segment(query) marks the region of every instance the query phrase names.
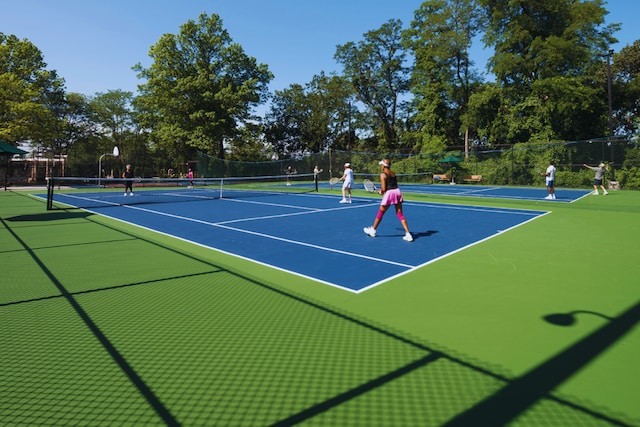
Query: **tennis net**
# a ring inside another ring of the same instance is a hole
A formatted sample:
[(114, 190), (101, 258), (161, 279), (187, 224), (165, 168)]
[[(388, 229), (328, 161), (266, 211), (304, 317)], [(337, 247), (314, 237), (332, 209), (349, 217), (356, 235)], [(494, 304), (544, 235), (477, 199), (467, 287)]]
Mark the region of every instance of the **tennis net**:
[[(50, 177), (47, 181), (47, 210), (66, 207), (90, 208), (151, 203), (179, 203), (208, 200), (265, 196), (286, 193), (300, 193), (318, 191), (313, 174), (294, 174), (288, 175), (245, 177), (213, 178), (135, 178), (131, 179), (115, 178)], [(133, 191), (125, 190), (130, 182)]]

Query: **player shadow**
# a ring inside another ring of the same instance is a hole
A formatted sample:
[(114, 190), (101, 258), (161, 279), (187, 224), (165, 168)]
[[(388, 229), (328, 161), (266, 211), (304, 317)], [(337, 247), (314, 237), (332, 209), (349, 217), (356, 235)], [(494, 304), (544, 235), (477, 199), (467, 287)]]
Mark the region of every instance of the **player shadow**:
[[(436, 230), (427, 230), (425, 231), (412, 231), (411, 233), (414, 239), (414, 240), (425, 237), (429, 237), (439, 232)], [(404, 233), (404, 229), (403, 229), (399, 227), (397, 229), (400, 231)]]

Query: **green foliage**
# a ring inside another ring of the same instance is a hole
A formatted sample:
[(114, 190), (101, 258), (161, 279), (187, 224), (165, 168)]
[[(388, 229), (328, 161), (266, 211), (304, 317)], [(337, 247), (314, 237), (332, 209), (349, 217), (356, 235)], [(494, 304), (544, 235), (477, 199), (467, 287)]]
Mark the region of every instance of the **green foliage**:
[(640, 40), (636, 40), (633, 44), (625, 47), (618, 53), (614, 55), (614, 59), (611, 69), (613, 75), (612, 82), (614, 117), (614, 127), (618, 132), (627, 133), (632, 133), (638, 130), (638, 119), (640, 115), (640, 80)]
[(414, 95), (413, 104), (416, 112), (414, 120), (421, 125), (421, 131), (427, 135), (440, 136), (451, 142), (457, 140), (462, 124), (462, 117), (467, 109), (472, 90), (479, 84), (480, 78), (474, 71), (469, 54), (472, 41), (483, 27), (483, 14), (474, 0), (432, 0), (423, 2), (415, 14), (411, 26), (403, 33), (404, 43), (415, 57), (415, 64), (412, 71), (412, 83), (411, 90)]
[(346, 79), (336, 76), (329, 77), (322, 73), (314, 78), (305, 87), (295, 84), (283, 90), (276, 92), (272, 100), (270, 110), (266, 116), (265, 138), (279, 157), (298, 156), (305, 152), (322, 152), (330, 149), (352, 149), (356, 140), (354, 130), (353, 89)]
[(222, 159), (225, 154), (224, 142), (236, 136), (238, 124), (251, 118), (251, 108), (263, 101), (267, 94), (267, 84), (273, 77), (266, 65), (258, 64), (254, 58), (247, 56), (239, 45), (234, 43), (225, 29), (219, 16), (202, 14), (197, 22), (190, 20), (181, 26), (179, 35), (166, 34), (149, 50), (153, 63), (147, 70), (139, 64), (135, 67), (139, 77), (148, 80), (141, 87), (141, 94), (136, 100), (136, 105), (140, 113), (139, 118), (143, 126), (153, 129), (152, 136), (158, 143), (169, 149), (176, 145), (183, 146), (178, 150), (184, 153), (187, 146), (218, 154)]
[(334, 57), (344, 68), (344, 74), (351, 81), (358, 101), (362, 102), (370, 112), (374, 120), (374, 131), (378, 136), (378, 150), (396, 149), (398, 142), (398, 98), (409, 90), (408, 70), (404, 64), (406, 54), (401, 45), (402, 33), (401, 22), (397, 20), (389, 20), (378, 29), (364, 34), (364, 40), (356, 44), (351, 42), (338, 46)]
[(637, 146), (630, 146), (625, 148), (625, 154), (623, 166), (627, 168), (634, 168), (632, 167), (640, 168), (640, 148)]
[(512, 143), (579, 139), (602, 135), (607, 126), (606, 85), (594, 73), (603, 62), (602, 54), (613, 40), (612, 34), (616, 29), (616, 25), (602, 26), (606, 12), (600, 1), (580, 2), (569, 0), (544, 0), (536, 2), (524, 2), (513, 0), (478, 0), (487, 13), (488, 23), (485, 40), (496, 49), (490, 63), (491, 69), (498, 79), (491, 99), (501, 101), (488, 104), (491, 110), (487, 111), (482, 98), (472, 101), (468, 124), (477, 129), (478, 134), (488, 136), (491, 142)]
[(16, 36), (0, 33), (0, 139), (14, 142), (26, 140), (31, 140), (35, 143), (49, 140), (57, 135), (58, 127), (56, 111), (62, 106), (64, 95), (63, 81), (57, 75), (55, 71), (46, 69), (46, 64), (39, 49), (28, 40), (19, 40)]
[(616, 171), (616, 179), (620, 184), (622, 188), (627, 189), (640, 190), (640, 167), (634, 166), (626, 167), (620, 170)]
[[(357, 40), (338, 46), (334, 57), (344, 68), (342, 74), (326, 76), (322, 71), (307, 83), (296, 84), (276, 93), (264, 121), (254, 116), (254, 108), (269, 99), (267, 83), (273, 78), (267, 66), (246, 55), (241, 46), (232, 41), (219, 16), (203, 14), (181, 26), (177, 34), (164, 34), (150, 50), (151, 67), (134, 66), (143, 83), (138, 96), (115, 89), (90, 97), (78, 94), (64, 94), (64, 81), (46, 67), (41, 52), (30, 42), (0, 33), (0, 138), (10, 141), (29, 140), (48, 153), (68, 154), (70, 172), (94, 175), (96, 159), (117, 144), (123, 156), (107, 162), (133, 162), (139, 175), (152, 176), (183, 171), (202, 151), (217, 158), (261, 163), (275, 154), (305, 170), (313, 167), (310, 152), (320, 156), (340, 150), (348, 153), (357, 169), (377, 173), (379, 156), (390, 156), (401, 173), (444, 172), (438, 161), (446, 151), (458, 154), (465, 134), (470, 138), (472, 160), (456, 165), (457, 173), (481, 174), (487, 184), (541, 185), (538, 169), (556, 161), (560, 186), (589, 186), (593, 177), (581, 164), (615, 160), (615, 178), (629, 188), (637, 186), (640, 157), (636, 146), (607, 143), (609, 121), (607, 83), (610, 70), (613, 95), (613, 131), (617, 136), (638, 131), (640, 120), (640, 40), (613, 55), (605, 56), (617, 26), (604, 24), (604, 1), (542, 0), (530, 3), (517, 0), (427, 0), (419, 6), (409, 27), (403, 30), (401, 21), (391, 20)], [(497, 81), (483, 82), (468, 53), (478, 35), (494, 53), (488, 64)], [(579, 146), (561, 141), (583, 141)]]

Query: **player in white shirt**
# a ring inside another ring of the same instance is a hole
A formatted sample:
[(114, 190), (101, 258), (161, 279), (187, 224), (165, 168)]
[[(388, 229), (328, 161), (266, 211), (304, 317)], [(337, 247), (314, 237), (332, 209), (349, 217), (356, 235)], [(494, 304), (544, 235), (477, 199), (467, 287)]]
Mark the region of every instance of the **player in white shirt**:
[(344, 181), (342, 188), (342, 199), (339, 203), (351, 203), (351, 191), (354, 180), (354, 173), (351, 167), (350, 163), (344, 163), (344, 173), (340, 180)]
[(554, 186), (556, 169), (553, 162), (550, 163), (545, 173), (546, 180), (546, 184), (548, 195), (544, 199), (552, 200), (556, 199)]

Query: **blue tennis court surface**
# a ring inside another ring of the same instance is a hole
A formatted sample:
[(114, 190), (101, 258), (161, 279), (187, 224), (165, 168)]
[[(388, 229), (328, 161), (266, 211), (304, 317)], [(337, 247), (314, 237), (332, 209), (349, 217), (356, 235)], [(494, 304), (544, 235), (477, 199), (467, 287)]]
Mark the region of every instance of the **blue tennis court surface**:
[[(515, 187), (493, 186), (471, 185), (427, 184), (402, 184), (403, 191), (422, 194), (427, 194), (457, 196), (463, 196), (487, 198), (496, 198), (526, 200), (540, 200), (544, 201), (547, 194), (546, 187), (533, 188), (529, 187)], [(556, 200), (548, 200), (548, 202), (556, 203), (561, 202), (570, 203), (590, 194), (590, 190), (555, 188)]]
[[(405, 202), (404, 211), (415, 239), (413, 243), (402, 241), (404, 232), (393, 210), (388, 211), (378, 229), (377, 237), (371, 238), (362, 232), (363, 227), (371, 225), (378, 208), (379, 198), (355, 198), (351, 204), (339, 204), (340, 196), (314, 193), (286, 194), (267, 194), (260, 196), (214, 199), (205, 198), (204, 189), (202, 201), (192, 197), (187, 203), (126, 204), (134, 199), (110, 192), (111, 200), (103, 206), (96, 202), (89, 211), (192, 242), (196, 244), (354, 292), (360, 292), (422, 267), (439, 259), (528, 222), (549, 212), (414, 202)], [(77, 206), (78, 197), (92, 198), (92, 194), (55, 195), (55, 201)], [(196, 193), (200, 190), (182, 190)]]

